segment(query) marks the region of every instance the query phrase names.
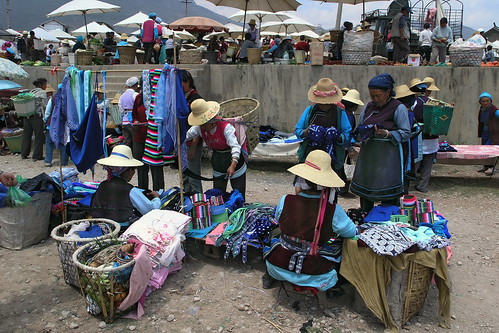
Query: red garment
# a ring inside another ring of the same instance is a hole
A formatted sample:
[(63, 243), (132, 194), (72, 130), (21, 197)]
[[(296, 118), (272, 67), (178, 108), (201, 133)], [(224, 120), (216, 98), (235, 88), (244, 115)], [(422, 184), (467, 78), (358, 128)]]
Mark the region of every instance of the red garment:
[(295, 46), (295, 49), (298, 50), (303, 50), (307, 52), (309, 51), (309, 45), (308, 43), (304, 41), (302, 41), (298, 42)]
[(142, 40), (143, 43), (150, 43), (155, 41), (154, 36), (154, 29), (156, 24), (154, 20), (149, 19), (144, 22), (142, 26), (143, 33)]
[(134, 126), (134, 131), (133, 142), (139, 142), (143, 143), (146, 141), (147, 133), (147, 120), (146, 109), (143, 103), (143, 97), (142, 92), (136, 96), (133, 107), (132, 114), (132, 121), (135, 122), (137, 121), (143, 125), (138, 125)]
[(225, 121), (216, 122), (217, 126), (214, 134), (211, 134), (209, 131), (201, 130), (203, 140), (209, 148), (216, 150), (226, 150), (230, 148), (227, 143), (224, 133), (225, 128), (229, 123)]
[(221, 54), (223, 54), (227, 53), (228, 48), (228, 44), (224, 41), (222, 42), (221, 42), (220, 46), (220, 50), (219, 50)]

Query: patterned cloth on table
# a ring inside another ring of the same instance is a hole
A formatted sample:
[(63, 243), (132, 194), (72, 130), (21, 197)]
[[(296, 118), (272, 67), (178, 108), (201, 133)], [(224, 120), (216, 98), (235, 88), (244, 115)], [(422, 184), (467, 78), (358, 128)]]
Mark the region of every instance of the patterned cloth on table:
[[(158, 125), (155, 119), (156, 94), (156, 90), (158, 82), (162, 73), (162, 69), (152, 69), (149, 74), (151, 96), (150, 97), (149, 113), (147, 133), (144, 152), (142, 159), (143, 162), (154, 166), (159, 166), (174, 163), (174, 156), (166, 154), (160, 149), (158, 147)], [(144, 95), (144, 100), (146, 99), (146, 95)]]

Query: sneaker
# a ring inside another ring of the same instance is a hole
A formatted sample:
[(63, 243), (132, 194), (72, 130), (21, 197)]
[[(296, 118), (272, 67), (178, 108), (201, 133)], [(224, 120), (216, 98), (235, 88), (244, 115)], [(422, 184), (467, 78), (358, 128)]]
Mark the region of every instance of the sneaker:
[(416, 191), (423, 193), (427, 193), (428, 191), (428, 189), (424, 189), (417, 186), (415, 186)]
[(262, 288), (265, 289), (271, 289), (273, 285), (276, 280), (267, 273), (265, 273), (262, 277)]
[(488, 168), (484, 166), (478, 170), (476, 171), (479, 172), (484, 172), (488, 170)]
[(45, 167), (52, 167), (52, 163), (49, 163), (45, 162), (44, 166), (45, 164)]

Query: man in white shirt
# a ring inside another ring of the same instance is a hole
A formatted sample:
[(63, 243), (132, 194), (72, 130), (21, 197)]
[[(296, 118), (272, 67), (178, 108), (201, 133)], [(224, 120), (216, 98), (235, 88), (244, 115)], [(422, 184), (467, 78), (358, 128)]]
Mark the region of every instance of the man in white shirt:
[(420, 33), (419, 39), (420, 49), (420, 55), (422, 56), (422, 60), (426, 61), (427, 63), (430, 62), (431, 57), (432, 43), (432, 32), (430, 29), (430, 24), (425, 22), (424, 26), (424, 30)]
[(132, 77), (126, 80), (126, 85), (127, 89), (120, 97), (118, 105), (123, 115), (122, 122), (122, 130), (124, 138), (123, 143), (131, 148), (132, 144), (133, 133), (132, 122), (132, 112), (134, 104), (135, 99), (138, 94), (139, 86), (139, 79), (136, 77)]

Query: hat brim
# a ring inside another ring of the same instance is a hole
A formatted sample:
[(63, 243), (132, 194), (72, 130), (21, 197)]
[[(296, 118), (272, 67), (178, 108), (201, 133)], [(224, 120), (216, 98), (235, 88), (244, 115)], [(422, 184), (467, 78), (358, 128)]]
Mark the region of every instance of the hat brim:
[(293, 166), (288, 169), (289, 172), (300, 177), (318, 185), (330, 188), (337, 187), (341, 187), (345, 186), (345, 182), (331, 169), (325, 171), (323, 170), (318, 170), (311, 167), (304, 163)]
[(365, 105), (362, 101), (345, 95), (344, 96), (342, 99), (342, 100), (350, 102), (355, 104), (358, 105), (362, 106)]
[(399, 95), (398, 93), (395, 97), (395, 99), (398, 99), (410, 96), (414, 96), (415, 94), (414, 92), (410, 91), (406, 92), (404, 92)]
[(429, 91), (437, 91), (441, 90), (435, 85), (434, 84), (430, 85), (427, 89)]
[(98, 160), (97, 163), (98, 163), (105, 166), (120, 167), (139, 167), (143, 165), (143, 163), (142, 162), (132, 158), (133, 159), (126, 159), (124, 158), (111, 155), (111, 156), (104, 158)]
[(335, 95), (331, 96), (321, 97), (314, 95), (314, 91), (316, 90), (317, 85), (313, 85), (309, 90), (307, 96), (308, 94), (308, 98), (312, 103), (325, 104), (335, 104), (341, 101), (343, 97), (343, 94), (339, 88), (336, 88), (337, 93)]
[(198, 126), (202, 125), (206, 123), (212, 119), (219, 113), (220, 109), (220, 104), (216, 102), (212, 101), (207, 101), (208, 107), (206, 111), (201, 114), (197, 115), (195, 115), (191, 112), (188, 117), (188, 121), (189, 125), (194, 126)]

